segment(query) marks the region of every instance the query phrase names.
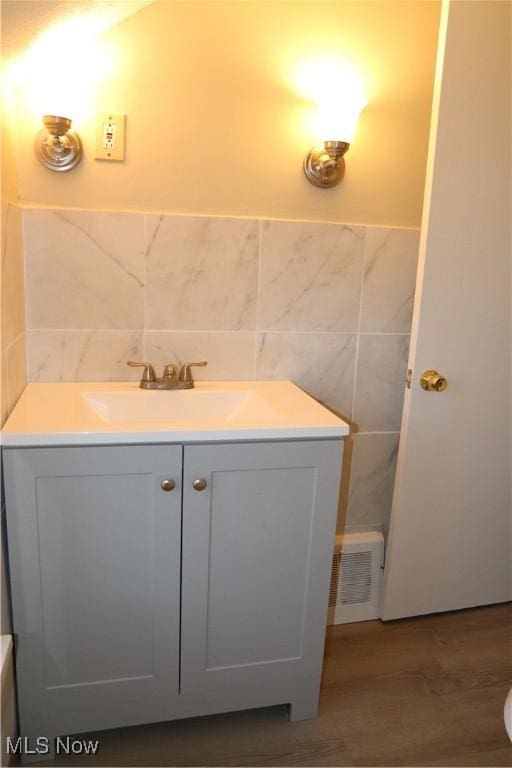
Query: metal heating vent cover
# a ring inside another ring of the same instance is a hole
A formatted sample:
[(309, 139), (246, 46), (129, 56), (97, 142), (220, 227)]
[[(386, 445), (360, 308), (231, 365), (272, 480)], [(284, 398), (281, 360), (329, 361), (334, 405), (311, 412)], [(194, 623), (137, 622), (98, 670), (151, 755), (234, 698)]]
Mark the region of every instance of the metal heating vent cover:
[(333, 559), (329, 601), (329, 623), (341, 623), (364, 620), (378, 617), (378, 605), (383, 555), (383, 538), (381, 532), (367, 532), (363, 533), (346, 534), (337, 538)]
[[(366, 603), (371, 599), (372, 579), (372, 554), (369, 550), (365, 552), (340, 553), (333, 558), (333, 575), (336, 579), (335, 584), (331, 580), (330, 605), (338, 605)], [(341, 589), (336, 588), (339, 581)]]

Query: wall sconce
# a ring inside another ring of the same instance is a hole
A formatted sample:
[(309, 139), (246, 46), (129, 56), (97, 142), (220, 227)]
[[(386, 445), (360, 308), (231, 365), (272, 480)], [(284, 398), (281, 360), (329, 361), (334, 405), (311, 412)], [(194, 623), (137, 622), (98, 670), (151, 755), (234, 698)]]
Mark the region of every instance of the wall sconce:
[(78, 134), (70, 130), (72, 123), (71, 119), (60, 116), (50, 115), (44, 115), (43, 120), (44, 127), (37, 134), (35, 140), (35, 153), (40, 163), (50, 170), (61, 172), (68, 171), (75, 167), (80, 161), (82, 156), (82, 145)]
[(317, 133), (321, 136), (330, 136), (330, 140), (324, 140), (323, 148), (313, 147), (305, 158), (303, 166), (304, 172), (310, 183), (317, 187), (324, 188), (332, 187), (338, 184), (344, 176), (345, 168), (344, 155), (347, 151), (353, 138), (359, 115), (368, 102), (358, 94), (349, 94), (344, 102), (334, 106), (330, 102), (319, 108)]

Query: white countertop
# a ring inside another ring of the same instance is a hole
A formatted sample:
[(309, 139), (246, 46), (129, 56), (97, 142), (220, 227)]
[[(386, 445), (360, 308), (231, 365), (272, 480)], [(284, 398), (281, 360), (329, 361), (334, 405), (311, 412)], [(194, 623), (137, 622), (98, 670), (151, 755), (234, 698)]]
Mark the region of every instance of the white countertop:
[[(348, 435), (350, 431), (348, 424), (289, 381), (242, 381), (238, 382), (197, 382), (194, 389), (187, 391), (188, 420), (180, 421), (176, 417), (171, 421), (157, 419), (153, 413), (166, 403), (174, 407), (180, 400), (171, 401), (174, 395), (182, 396), (184, 392), (168, 391), (143, 391), (136, 382), (33, 383), (28, 385), (2, 430), (2, 443), (5, 447), (142, 443), (186, 443), (281, 439), (338, 439)], [(209, 392), (218, 397), (242, 403), (226, 418), (216, 419), (214, 414), (205, 417), (192, 413), (195, 393), (199, 393), (198, 401), (207, 401)], [(138, 421), (124, 421), (112, 410), (102, 415), (100, 401), (140, 404)], [(142, 420), (141, 413), (150, 412), (149, 420)]]

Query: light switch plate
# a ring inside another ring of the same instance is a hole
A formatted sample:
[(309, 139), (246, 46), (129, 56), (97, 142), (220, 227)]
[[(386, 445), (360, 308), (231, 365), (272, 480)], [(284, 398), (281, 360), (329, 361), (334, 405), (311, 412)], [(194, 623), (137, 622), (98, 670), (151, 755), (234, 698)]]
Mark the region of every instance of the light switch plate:
[(102, 160), (120, 161), (124, 160), (125, 152), (125, 129), (126, 115), (111, 113), (105, 113), (98, 115), (96, 123), (96, 144), (95, 159)]

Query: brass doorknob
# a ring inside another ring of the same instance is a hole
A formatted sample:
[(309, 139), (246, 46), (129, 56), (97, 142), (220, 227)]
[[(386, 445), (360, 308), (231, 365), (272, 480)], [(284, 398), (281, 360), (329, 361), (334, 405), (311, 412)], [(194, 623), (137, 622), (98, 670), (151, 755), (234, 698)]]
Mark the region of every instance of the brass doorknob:
[(421, 376), (420, 383), (422, 388), (427, 391), (441, 392), (447, 389), (448, 384), (447, 379), (442, 376), (435, 370), (425, 370)]
[(175, 481), (172, 479), (164, 479), (161, 483), (161, 487), (163, 491), (168, 492), (172, 491), (175, 487)]
[(197, 491), (203, 491), (207, 486), (207, 481), (203, 478), (198, 478), (193, 481), (193, 488)]

